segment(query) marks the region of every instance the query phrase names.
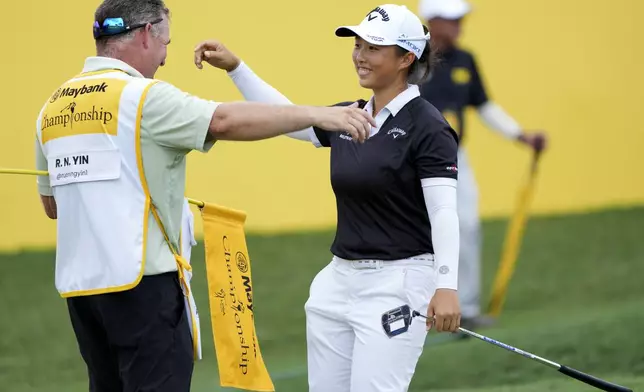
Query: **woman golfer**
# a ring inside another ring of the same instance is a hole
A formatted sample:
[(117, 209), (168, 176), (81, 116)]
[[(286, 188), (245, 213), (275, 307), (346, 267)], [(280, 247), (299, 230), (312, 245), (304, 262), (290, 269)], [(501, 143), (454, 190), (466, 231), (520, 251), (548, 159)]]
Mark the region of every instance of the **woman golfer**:
[[(355, 143), (348, 134), (328, 132), (322, 129), (307, 129), (288, 135), (331, 149), (331, 181), (337, 202), (337, 231), (331, 250), (334, 255), (331, 262), (314, 278), (306, 306), (309, 391), (314, 392), (407, 391), (428, 331), (419, 318), (406, 329), (405, 306), (434, 318), (432, 327), (439, 331), (455, 331), (460, 325), (460, 312), (457, 294), (459, 231), (456, 206), (457, 166), (457, 136), (437, 110), (420, 96), (418, 85), (426, 79), (431, 69), (429, 34), (418, 18), (404, 6), (386, 4), (373, 9), (358, 26), (340, 27), (335, 31), (338, 37), (355, 37), (353, 61), (361, 87), (373, 90), (373, 95), (368, 101), (360, 100), (337, 105), (357, 105), (372, 113), (377, 123), (364, 143)], [(195, 62), (200, 69), (202, 60), (226, 70), (247, 100), (289, 104), (289, 100), (254, 74), (248, 67), (217, 41), (201, 43), (195, 50)]]

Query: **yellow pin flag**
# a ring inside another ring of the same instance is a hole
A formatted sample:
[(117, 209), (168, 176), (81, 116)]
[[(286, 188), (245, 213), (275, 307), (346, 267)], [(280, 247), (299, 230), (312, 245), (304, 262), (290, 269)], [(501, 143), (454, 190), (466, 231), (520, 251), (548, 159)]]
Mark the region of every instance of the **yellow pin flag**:
[(262, 358), (254, 323), (254, 312), (253, 289), (251, 275), (251, 265), (246, 243), (244, 228), (246, 213), (207, 203), (202, 206), (203, 228), (210, 309), (221, 386), (257, 391), (275, 391), (274, 386)]

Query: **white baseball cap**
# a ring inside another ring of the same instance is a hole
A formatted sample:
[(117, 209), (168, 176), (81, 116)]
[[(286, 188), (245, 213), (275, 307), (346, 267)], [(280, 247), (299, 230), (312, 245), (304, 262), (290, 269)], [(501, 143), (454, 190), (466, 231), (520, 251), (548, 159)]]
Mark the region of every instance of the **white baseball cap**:
[(434, 18), (441, 18), (451, 20), (455, 20), (460, 19), (471, 12), (471, 5), (465, 0), (419, 0), (419, 15), (425, 20), (430, 20)]
[(406, 7), (401, 5), (385, 4), (377, 7), (368, 13), (361, 23), (357, 26), (342, 26), (337, 28), (335, 32), (336, 36), (341, 37), (350, 37), (357, 36), (374, 45), (390, 46), (397, 45), (415, 54), (417, 58), (421, 57), (424, 50), (430, 37), (429, 33), (425, 33), (422, 23), (418, 17)]

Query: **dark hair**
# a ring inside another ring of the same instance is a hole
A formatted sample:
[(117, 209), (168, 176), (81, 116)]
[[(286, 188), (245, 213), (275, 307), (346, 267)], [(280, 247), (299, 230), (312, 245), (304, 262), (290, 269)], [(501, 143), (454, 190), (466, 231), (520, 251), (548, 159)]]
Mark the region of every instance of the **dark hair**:
[[(166, 6), (163, 0), (104, 0), (95, 11), (94, 20), (102, 25), (104, 20), (108, 18), (122, 18), (125, 25), (134, 25), (150, 23), (165, 15), (169, 17), (169, 10)], [(99, 37), (96, 41), (99, 46), (104, 45), (111, 40), (123, 39), (123, 37), (132, 36), (132, 30), (128, 33), (118, 35), (111, 37)]]
[[(438, 60), (437, 50), (427, 41), (426, 45), (420, 58), (415, 58), (408, 71), (408, 83), (420, 85), (427, 81)], [(399, 55), (402, 56), (409, 52), (409, 51), (401, 47), (397, 46)], [(427, 34), (429, 30), (425, 25), (423, 25), (424, 33)]]

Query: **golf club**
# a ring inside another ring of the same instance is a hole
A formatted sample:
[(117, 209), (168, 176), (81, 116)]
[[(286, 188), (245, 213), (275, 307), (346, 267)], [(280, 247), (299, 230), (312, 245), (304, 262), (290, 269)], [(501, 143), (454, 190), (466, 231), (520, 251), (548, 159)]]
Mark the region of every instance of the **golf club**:
[[(613, 392), (632, 392), (631, 389), (600, 379), (564, 365), (548, 360), (498, 341), (460, 327), (457, 331), (495, 345), (533, 360), (553, 368), (566, 375), (573, 378), (604, 391)], [(414, 310), (411, 317), (419, 317), (427, 319), (427, 317)]]

